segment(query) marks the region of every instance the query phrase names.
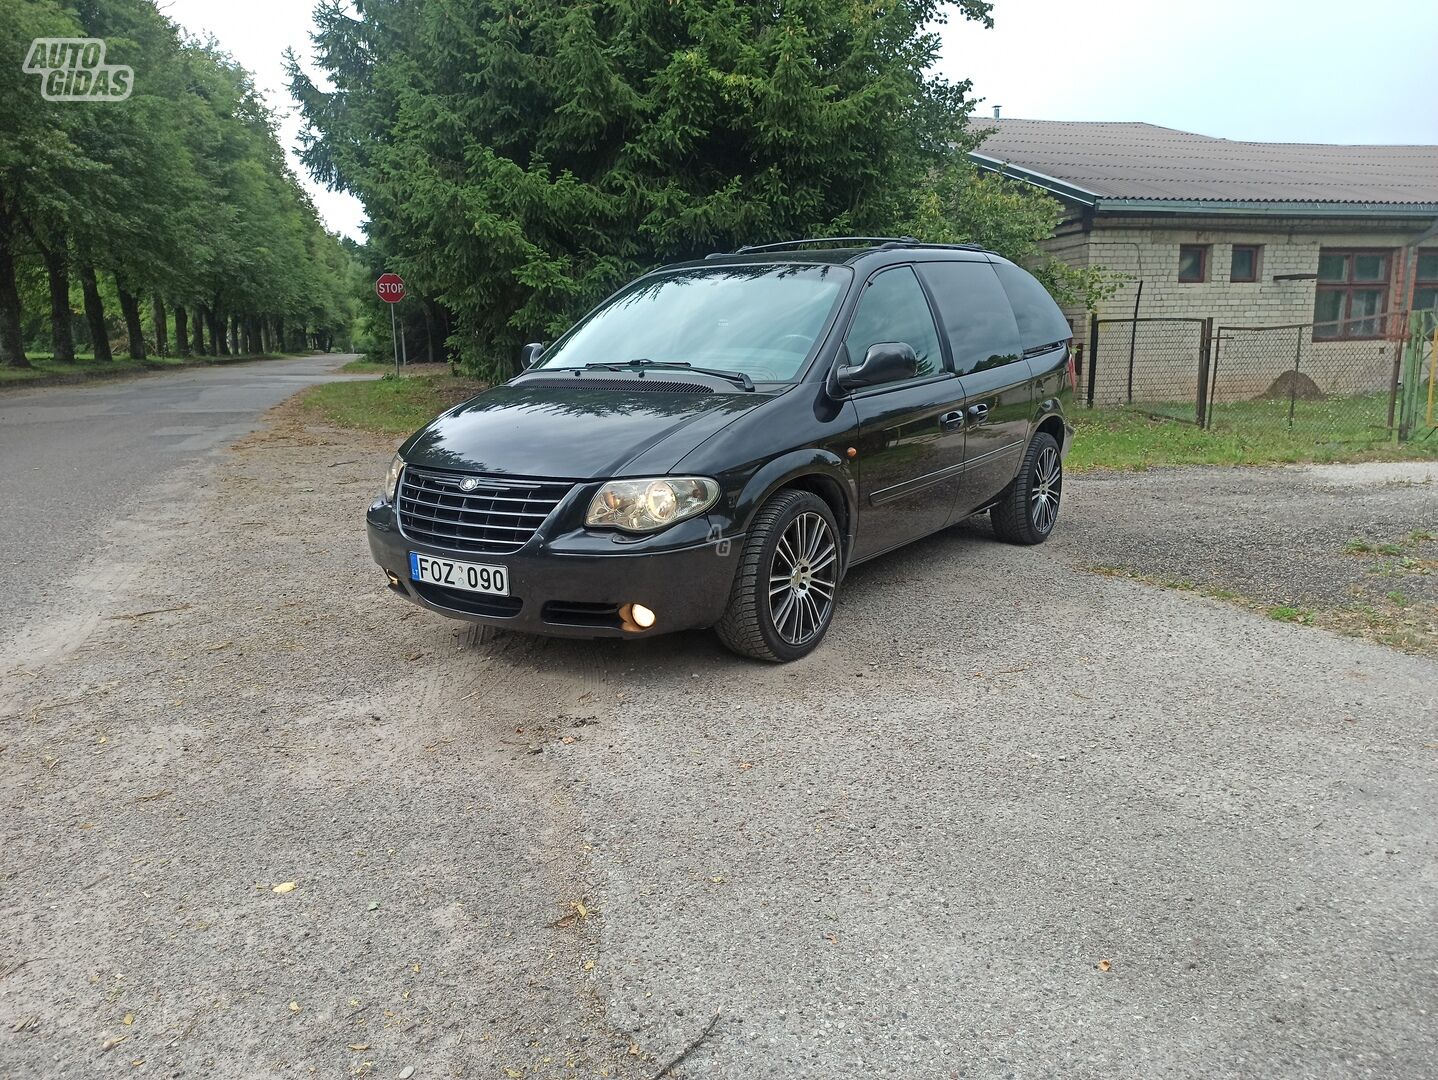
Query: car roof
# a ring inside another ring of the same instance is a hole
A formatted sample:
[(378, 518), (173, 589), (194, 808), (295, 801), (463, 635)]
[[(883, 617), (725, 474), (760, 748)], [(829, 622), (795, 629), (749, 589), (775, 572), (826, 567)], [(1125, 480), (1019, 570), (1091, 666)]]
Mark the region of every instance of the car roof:
[(711, 266), (771, 264), (839, 265), (874, 264), (893, 262), (954, 260), (969, 261), (990, 261), (1003, 258), (977, 245), (952, 245), (928, 244), (906, 238), (896, 238), (870, 243), (829, 247), (811, 247), (806, 245), (827, 241), (792, 241), (793, 246), (767, 245), (757, 250), (741, 248), (733, 252), (715, 252), (701, 259), (673, 264), (660, 269), (672, 269)]

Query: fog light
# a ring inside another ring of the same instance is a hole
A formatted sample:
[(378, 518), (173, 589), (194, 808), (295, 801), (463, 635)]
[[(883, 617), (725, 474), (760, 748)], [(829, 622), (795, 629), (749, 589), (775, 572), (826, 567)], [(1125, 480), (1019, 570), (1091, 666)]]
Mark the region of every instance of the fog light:
[(630, 609), (630, 616), (635, 625), (643, 629), (651, 628), (655, 622), (655, 614), (651, 609), (639, 604), (631, 604)]

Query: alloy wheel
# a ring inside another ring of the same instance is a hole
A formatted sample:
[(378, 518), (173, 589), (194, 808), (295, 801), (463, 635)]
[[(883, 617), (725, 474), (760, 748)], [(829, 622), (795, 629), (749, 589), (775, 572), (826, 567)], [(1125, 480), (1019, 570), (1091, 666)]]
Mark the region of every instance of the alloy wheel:
[(1047, 534), (1055, 523), (1061, 495), (1062, 469), (1058, 451), (1051, 445), (1043, 448), (1036, 462), (1030, 497), (1030, 506), (1031, 519), (1036, 530), (1042, 534)]
[(816, 513), (807, 511), (798, 515), (783, 532), (775, 549), (770, 570), (768, 596), (772, 623), (779, 636), (791, 646), (801, 646), (821, 632), (830, 614), (837, 585), (838, 557), (834, 534), (823, 517)]

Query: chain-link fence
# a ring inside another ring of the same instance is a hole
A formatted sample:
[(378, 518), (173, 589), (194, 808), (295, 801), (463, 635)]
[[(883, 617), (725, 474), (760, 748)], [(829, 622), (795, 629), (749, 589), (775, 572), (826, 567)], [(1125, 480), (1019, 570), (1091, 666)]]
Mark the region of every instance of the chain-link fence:
[(1126, 405), (1166, 418), (1196, 422), (1201, 360), (1208, 338), (1209, 320), (1194, 318), (1153, 318), (1092, 319), (1088, 357), (1087, 399), (1090, 405)]
[(1318, 444), (1373, 443), (1428, 430), (1426, 393), (1433, 384), (1432, 338), (1438, 315), (1428, 312), (1370, 317), (1343, 322), (1258, 326), (1216, 325), (1213, 318), (1091, 319), (1084, 375), (1085, 398), (1090, 406), (1119, 406), (1155, 417), (1184, 421), (1217, 431), (1280, 434), (1291, 441)]
[(1215, 430), (1280, 430), (1302, 440), (1317, 443), (1371, 443), (1388, 437), (1391, 432), (1396, 343), (1381, 336), (1344, 336), (1345, 331), (1381, 332), (1381, 319), (1349, 327), (1342, 324), (1301, 324), (1271, 327), (1215, 327), (1210, 369), (1207, 426)]
[(1398, 403), (1398, 420), (1399, 438), (1438, 442), (1438, 310), (1414, 311), (1409, 320), (1408, 335), (1400, 377), (1400, 395)]

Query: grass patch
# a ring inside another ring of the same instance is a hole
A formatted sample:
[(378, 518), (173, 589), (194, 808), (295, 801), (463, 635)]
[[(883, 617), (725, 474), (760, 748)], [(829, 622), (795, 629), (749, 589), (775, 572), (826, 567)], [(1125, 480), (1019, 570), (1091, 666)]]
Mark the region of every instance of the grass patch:
[(413, 375), (396, 377), (391, 374), (376, 380), (348, 381), (317, 385), (306, 390), (299, 401), (304, 409), (336, 425), (387, 434), (408, 435), (448, 408), (477, 394), (488, 386), (484, 382), (446, 374)]
[(267, 354), (236, 356), (149, 357), (141, 362), (125, 358), (116, 358), (109, 362), (101, 362), (89, 355), (79, 355), (73, 363), (58, 362), (51, 355), (31, 353), (28, 357), (32, 367), (23, 369), (0, 365), (0, 387), (38, 384), (79, 382), (116, 377), (148, 371), (169, 370), (281, 358), (284, 354)]
[(1265, 615), (1275, 621), (1318, 627), (1349, 636), (1362, 638), (1407, 652), (1438, 658), (1438, 607), (1397, 591), (1389, 592), (1382, 603), (1310, 609), (1289, 605), (1271, 606), (1229, 590), (1180, 579), (1162, 579), (1120, 566), (1103, 565), (1090, 567), (1090, 571), (1106, 577), (1123, 578), (1162, 588), (1190, 593), (1228, 602)]
[[(1438, 557), (1425, 546), (1434, 543), (1434, 534), (1425, 528), (1408, 532), (1399, 542), (1383, 542), (1353, 539), (1344, 546), (1345, 553), (1361, 557), (1371, 557), (1366, 573), (1389, 577), (1409, 575), (1427, 576), (1438, 570)], [(1403, 594), (1389, 593), (1389, 599), (1400, 606), (1408, 606), (1393, 598)]]
[(361, 358), (348, 362), (339, 369), (342, 373), (359, 374), (382, 374), (393, 372), (395, 365), (391, 362), (379, 362)]
[[(1324, 406), (1335, 416), (1338, 405), (1351, 403), (1355, 414), (1349, 422), (1320, 423), (1318, 413), (1296, 414), (1293, 427), (1287, 425), (1287, 402), (1243, 402), (1222, 406), (1211, 429), (1153, 415), (1135, 408), (1074, 409), (1076, 434), (1067, 467), (1074, 472), (1100, 468), (1131, 469), (1181, 465), (1254, 465), (1414, 459), (1438, 459), (1438, 440), (1393, 443), (1367, 398), (1298, 403), (1300, 410), (1305, 406)], [(1152, 406), (1152, 412), (1169, 412), (1164, 406)]]

